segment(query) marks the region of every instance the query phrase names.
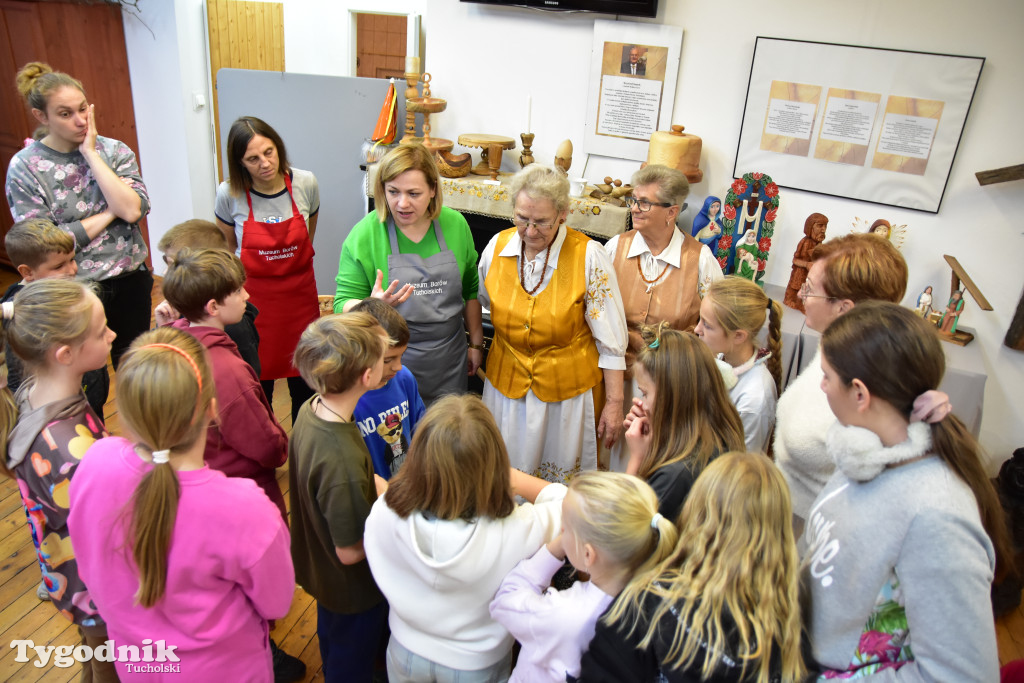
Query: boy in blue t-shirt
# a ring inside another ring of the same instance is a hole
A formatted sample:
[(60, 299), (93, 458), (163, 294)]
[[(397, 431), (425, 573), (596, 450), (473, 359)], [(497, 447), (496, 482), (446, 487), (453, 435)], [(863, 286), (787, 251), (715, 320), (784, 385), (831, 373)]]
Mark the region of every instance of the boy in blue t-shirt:
[(350, 310), (367, 312), (376, 318), (394, 342), (384, 354), (384, 369), (380, 385), (375, 389), (367, 392), (359, 399), (354, 412), (354, 417), (371, 456), (375, 472), (386, 480), (396, 473), (403, 463), (416, 426), (426, 410), (418, 390), (418, 385), (412, 373), (401, 365), (401, 358), (408, 345), (410, 334), (404, 318), (391, 306), (378, 299), (368, 297)]

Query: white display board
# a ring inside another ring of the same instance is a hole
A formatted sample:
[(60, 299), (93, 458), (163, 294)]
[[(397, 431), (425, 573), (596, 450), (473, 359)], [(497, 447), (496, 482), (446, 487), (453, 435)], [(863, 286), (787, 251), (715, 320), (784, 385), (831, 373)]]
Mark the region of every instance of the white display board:
[(754, 170), (770, 175), (778, 185), (836, 196), (937, 213), (985, 59), (981, 58), (760, 37), (756, 41), (733, 173), (737, 177)]
[(673, 26), (617, 21), (596, 20), (594, 24), (585, 142), (588, 153), (641, 161), (646, 161), (651, 133), (670, 128), (682, 42), (682, 28)]

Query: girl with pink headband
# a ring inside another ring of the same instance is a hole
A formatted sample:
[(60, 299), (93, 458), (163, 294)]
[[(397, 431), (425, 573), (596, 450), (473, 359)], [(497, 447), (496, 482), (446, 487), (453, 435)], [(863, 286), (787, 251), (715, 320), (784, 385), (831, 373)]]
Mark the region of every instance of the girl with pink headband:
[[(276, 507), (251, 479), (227, 477), (202, 462), (208, 426), (217, 415), (214, 384), (203, 346), (192, 336), (166, 326), (140, 336), (131, 346), (116, 374), (120, 418), (130, 438), (112, 437), (96, 442), (73, 487), (70, 526), (75, 532), (80, 571), (91, 582), (94, 601), (108, 623), (109, 634), (116, 644), (143, 648), (161, 641), (178, 658), (162, 669), (191, 680), (273, 680), (272, 663), (268, 641), (269, 621), (287, 615), (295, 585), (288, 530)], [(120, 661), (116, 663), (122, 680), (142, 675), (152, 678), (154, 669)]]

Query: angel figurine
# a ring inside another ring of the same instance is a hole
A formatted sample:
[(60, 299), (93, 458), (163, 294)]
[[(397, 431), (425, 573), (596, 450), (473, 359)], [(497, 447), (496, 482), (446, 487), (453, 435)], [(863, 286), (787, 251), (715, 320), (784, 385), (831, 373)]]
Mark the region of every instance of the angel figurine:
[(859, 217), (855, 217), (852, 224), (853, 228), (852, 232), (864, 232), (876, 234), (890, 241), (897, 249), (901, 249), (906, 238), (907, 228), (907, 224), (894, 225), (889, 220), (883, 219), (877, 219), (869, 224), (867, 220)]

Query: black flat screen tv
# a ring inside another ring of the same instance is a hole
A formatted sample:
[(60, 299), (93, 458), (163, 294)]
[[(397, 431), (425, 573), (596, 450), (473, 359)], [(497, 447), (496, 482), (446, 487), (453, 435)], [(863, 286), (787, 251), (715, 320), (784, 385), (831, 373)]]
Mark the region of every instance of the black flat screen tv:
[(553, 11), (576, 12), (593, 12), (626, 16), (645, 17), (657, 17), (658, 0), (460, 0), (464, 2), (511, 7), (519, 7)]

